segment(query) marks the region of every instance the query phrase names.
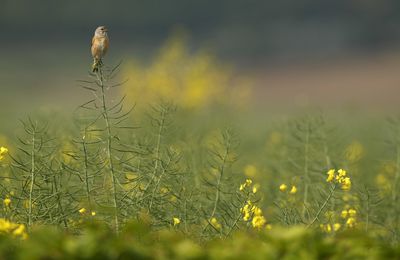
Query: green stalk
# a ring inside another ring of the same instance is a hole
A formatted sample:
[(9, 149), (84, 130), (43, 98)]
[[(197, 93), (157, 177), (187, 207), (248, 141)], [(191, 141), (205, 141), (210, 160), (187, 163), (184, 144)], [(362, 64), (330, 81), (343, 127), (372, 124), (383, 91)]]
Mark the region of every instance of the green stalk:
[(33, 191), (35, 179), (35, 136), (36, 130), (34, 129), (32, 129), (32, 142), (31, 161), (31, 169), (30, 174), (31, 180), (29, 192), (29, 203), (28, 222), (28, 228), (30, 228), (32, 224), (32, 215)]
[(96, 74), (100, 85), (102, 98), (102, 111), (103, 117), (105, 121), (107, 132), (107, 144), (106, 149), (107, 153), (108, 165), (112, 181), (112, 193), (114, 212), (114, 219), (115, 229), (116, 233), (119, 233), (119, 226), (118, 209), (118, 205), (116, 189), (116, 179), (115, 172), (112, 155), (112, 137), (111, 126), (106, 103), (105, 90), (104, 80), (101, 66)]
[(316, 215), (309, 225), (306, 227), (309, 228), (311, 226), (318, 220), (319, 216), (324, 208), (325, 208), (333, 195), (335, 190), (337, 186), (338, 185), (334, 185), (333, 188), (332, 187), (328, 196), (321, 207), (319, 209)]

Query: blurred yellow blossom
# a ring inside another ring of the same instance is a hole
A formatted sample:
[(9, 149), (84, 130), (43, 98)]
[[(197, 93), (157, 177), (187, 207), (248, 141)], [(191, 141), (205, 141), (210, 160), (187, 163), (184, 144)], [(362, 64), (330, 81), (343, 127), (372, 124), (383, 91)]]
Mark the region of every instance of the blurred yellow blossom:
[(283, 192), (287, 190), (287, 185), (285, 184), (281, 184), (279, 188), (280, 191)]
[(175, 217), (173, 217), (173, 225), (175, 226), (179, 224), (181, 223), (179, 222), (181, 222), (179, 218)]
[(80, 210), (79, 208), (79, 213), (82, 214), (83, 214), (87, 211), (86, 210), (85, 208), (81, 208)]
[(333, 226), (334, 231), (338, 231), (341, 227), (341, 224), (339, 223), (335, 223)]
[[(130, 100), (135, 102), (152, 103), (160, 100), (173, 100), (176, 104), (185, 108), (197, 108), (206, 107), (211, 104), (226, 103), (241, 104), (245, 102), (250, 94), (248, 82), (235, 75), (229, 66), (222, 64), (211, 54), (203, 50), (194, 53), (190, 51), (184, 33), (177, 33), (171, 37), (159, 51), (149, 66), (145, 67), (136, 63), (130, 64), (125, 71), (125, 76), (132, 79), (124, 85), (124, 90)], [(140, 107), (142, 103), (137, 104)]]
[(210, 222), (211, 224), (214, 228), (219, 230), (219, 228), (220, 230), (222, 226), (221, 225), (215, 217), (214, 217), (212, 218), (211, 218)]
[(258, 172), (256, 167), (253, 165), (247, 165), (244, 169), (244, 173), (247, 177), (252, 178), (256, 177), (257, 173)]
[(252, 225), (254, 228), (258, 228), (259, 229), (265, 225), (266, 221), (265, 217), (263, 216), (255, 216), (252, 221)]
[(350, 228), (354, 227), (356, 222), (355, 218), (351, 217), (349, 218), (348, 218), (346, 222), (346, 226), (350, 227)]
[(391, 189), (392, 184), (389, 180), (383, 173), (377, 175), (375, 181), (376, 179), (377, 186), (381, 189), (385, 191), (390, 191)]
[(12, 234), (13, 236), (18, 237), (22, 239), (26, 239), (28, 235), (27, 234), (25, 230), (25, 225), (21, 224), (14, 223), (2, 218), (0, 218), (0, 233)]
[(357, 141), (355, 141), (349, 145), (346, 149), (345, 151), (345, 155), (346, 159), (350, 162), (356, 162), (360, 160), (363, 156), (364, 154), (364, 150), (363, 145), (359, 142)]
[(7, 197), (3, 200), (3, 202), (5, 206), (5, 207), (9, 207), (9, 206), (11, 203), (11, 199)]
[(254, 194), (257, 193), (258, 190), (260, 186), (259, 184), (255, 184), (253, 187), (252, 191)]
[(5, 147), (1, 146), (0, 149), (0, 161), (4, 159), (4, 155), (8, 153), (8, 149)]
[(297, 189), (296, 186), (292, 186), (292, 187), (289, 193), (292, 194), (296, 194), (297, 193)]
[(348, 213), (350, 217), (355, 217), (357, 212), (356, 211), (355, 209), (350, 209), (349, 208)]
[(92, 211), (91, 214), (91, 216), (96, 216), (96, 212), (94, 211)]

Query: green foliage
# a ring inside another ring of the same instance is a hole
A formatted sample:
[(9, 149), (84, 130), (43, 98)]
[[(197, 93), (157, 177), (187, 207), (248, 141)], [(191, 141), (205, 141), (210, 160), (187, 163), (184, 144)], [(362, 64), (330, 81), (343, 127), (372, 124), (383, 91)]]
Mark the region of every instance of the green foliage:
[[(40, 259), (45, 258), (155, 258), (159, 259), (200, 258), (303, 258), (310, 259), (331, 258), (397, 257), (399, 253), (399, 196), (398, 191), (400, 171), (399, 120), (393, 120), (383, 125), (388, 131), (384, 145), (369, 141), (371, 136), (379, 136), (380, 132), (368, 128), (367, 134), (359, 134), (357, 130), (365, 127), (364, 123), (354, 127), (357, 138), (350, 136), (348, 124), (320, 114), (309, 113), (265, 127), (243, 119), (225, 106), (212, 110), (187, 110), (169, 101), (161, 101), (139, 112), (126, 105), (124, 97), (120, 98), (112, 91), (124, 83), (118, 81), (119, 65), (113, 68), (102, 67), (100, 71), (79, 83), (94, 96), (76, 110), (73, 119), (59, 120), (48, 116), (43, 119), (23, 121), (21, 131), (13, 144), (8, 140), (1, 145), (0, 191), (3, 200), (0, 251), (7, 259), (18, 258)], [(234, 122), (239, 126), (226, 128), (227, 123)], [(249, 131), (257, 125), (256, 132)], [(17, 237), (28, 238), (23, 241)]]
[(32, 231), (28, 240), (22, 242), (5, 236), (0, 237), (0, 259), (126, 259), (385, 259), (395, 259), (400, 257), (400, 247), (392, 246), (371, 238), (366, 233), (358, 232), (348, 232), (335, 237), (325, 237), (320, 233), (299, 227), (285, 228), (277, 228), (271, 231), (256, 233), (234, 233), (229, 239), (215, 239), (206, 243), (202, 244), (187, 238), (180, 233), (172, 230), (153, 231), (147, 226), (134, 222), (129, 222), (122, 230), (118, 236), (105, 225), (93, 222), (85, 224), (81, 235), (77, 236), (52, 227), (42, 227)]

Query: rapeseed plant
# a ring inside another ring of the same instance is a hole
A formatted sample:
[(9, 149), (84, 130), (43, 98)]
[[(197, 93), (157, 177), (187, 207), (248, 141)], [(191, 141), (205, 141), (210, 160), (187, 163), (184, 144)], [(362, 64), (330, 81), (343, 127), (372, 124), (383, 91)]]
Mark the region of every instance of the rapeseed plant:
[(170, 101), (174, 101), (176, 105), (185, 109), (194, 109), (205, 108), (211, 105), (226, 103), (240, 104), (245, 103), (248, 98), (250, 91), (249, 85), (244, 79), (234, 80), (234, 72), (227, 66), (218, 62), (216, 58), (208, 52), (203, 50), (192, 53), (189, 49), (186, 38), (181, 34), (175, 34), (162, 46), (158, 53), (153, 59), (150, 66), (146, 68), (137, 64), (131, 64), (125, 71), (125, 76), (132, 79), (124, 85), (124, 91), (128, 94), (128, 98), (134, 102), (140, 102), (139, 106), (142, 107), (144, 103), (154, 103), (160, 100)]
[(0, 218), (0, 233), (7, 234), (9, 234), (15, 237), (21, 238), (22, 239), (26, 239), (28, 236), (26, 232), (26, 230), (25, 225), (21, 224), (14, 223), (10, 221), (3, 218)]

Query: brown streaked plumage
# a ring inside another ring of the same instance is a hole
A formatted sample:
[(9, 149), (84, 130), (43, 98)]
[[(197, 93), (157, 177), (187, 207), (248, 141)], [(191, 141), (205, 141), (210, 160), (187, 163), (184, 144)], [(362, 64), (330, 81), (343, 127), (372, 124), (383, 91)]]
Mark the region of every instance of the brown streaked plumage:
[(92, 41), (91, 52), (94, 60), (92, 68), (93, 73), (94, 72), (98, 71), (100, 65), (101, 66), (102, 64), (102, 59), (105, 55), (109, 47), (109, 39), (107, 33), (108, 29), (104, 26), (99, 26), (95, 31)]

